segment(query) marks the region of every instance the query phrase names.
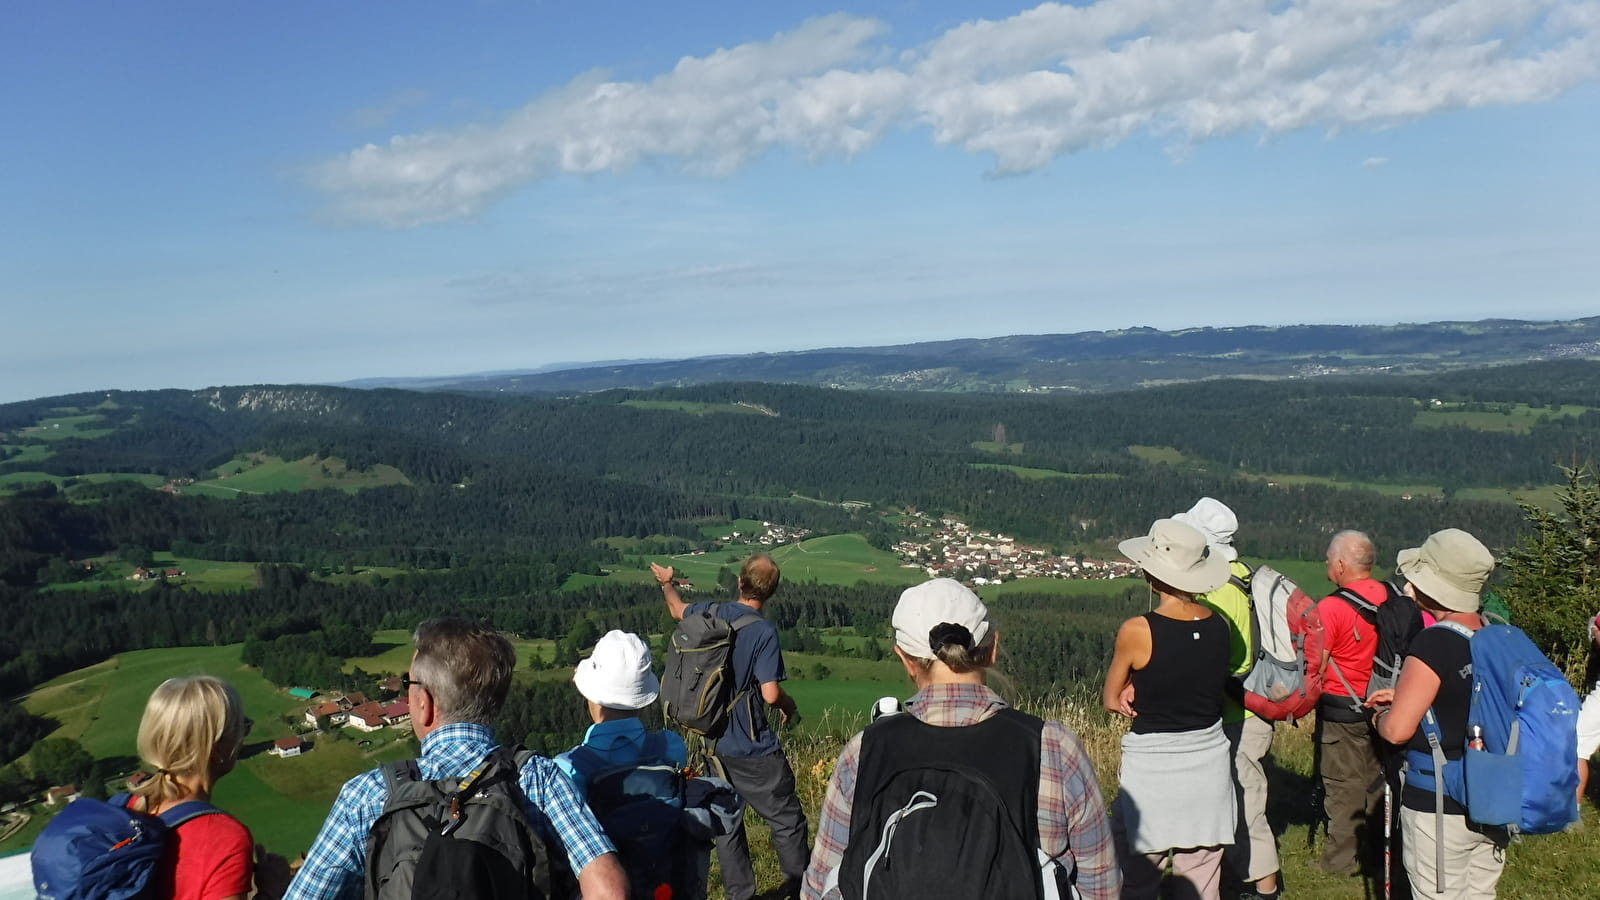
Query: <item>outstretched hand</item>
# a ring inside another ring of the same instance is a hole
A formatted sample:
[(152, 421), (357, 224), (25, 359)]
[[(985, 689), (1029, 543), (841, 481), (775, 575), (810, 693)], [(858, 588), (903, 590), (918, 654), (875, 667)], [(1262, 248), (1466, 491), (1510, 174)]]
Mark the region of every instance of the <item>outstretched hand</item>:
[(651, 570), (655, 578), (659, 584), (666, 584), (670, 582), (674, 579), (676, 574), (674, 568), (670, 566), (662, 566), (653, 562), (651, 564)]

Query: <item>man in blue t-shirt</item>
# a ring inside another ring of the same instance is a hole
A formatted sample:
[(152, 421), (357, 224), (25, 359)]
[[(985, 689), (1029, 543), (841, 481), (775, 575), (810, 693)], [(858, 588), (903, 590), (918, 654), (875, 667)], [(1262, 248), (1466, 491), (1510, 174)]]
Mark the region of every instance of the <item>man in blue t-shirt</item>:
[[(763, 619), (739, 630), (731, 663), (737, 697), (726, 733), (716, 741), (715, 755), (727, 777), (747, 803), (768, 822), (784, 879), (780, 897), (799, 897), (799, 883), (809, 862), (806, 819), (795, 790), (795, 779), (790, 765), (767, 718), (766, 707), (771, 705), (786, 724), (799, 721), (795, 703), (779, 684), (787, 678), (775, 627)], [(653, 564), (651, 568), (662, 589), (669, 613), (676, 619), (714, 607), (717, 616), (731, 623), (748, 614), (760, 615), (779, 585), (780, 570), (770, 557), (762, 553), (745, 560), (738, 577), (738, 601), (718, 604), (708, 601), (690, 605), (684, 602), (673, 584), (674, 569)], [(734, 832), (716, 841), (727, 900), (750, 900), (755, 894), (755, 881), (745, 829), (741, 823)]]

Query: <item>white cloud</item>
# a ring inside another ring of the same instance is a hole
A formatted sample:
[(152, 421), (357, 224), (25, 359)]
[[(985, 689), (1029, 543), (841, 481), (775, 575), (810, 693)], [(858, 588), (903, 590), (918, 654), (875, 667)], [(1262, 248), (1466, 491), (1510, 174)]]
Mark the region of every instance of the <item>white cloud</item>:
[(589, 174), (622, 171), (650, 158), (674, 161), (688, 173), (725, 175), (773, 148), (789, 148), (813, 158), (848, 157), (868, 149), (892, 128), (925, 129), (935, 142), (991, 156), (997, 174), (1026, 173), (1083, 148), (1112, 146), (1139, 132), (1164, 136), (1178, 146), (1243, 131), (1282, 132), (1305, 128), (1387, 127), (1444, 110), (1545, 101), (1600, 74), (1600, 2), (1593, 0), (1101, 0), (1079, 7), (1048, 3), (1006, 19), (973, 21), (951, 29), (924, 46), (897, 51), (882, 44), (884, 24), (841, 13), (813, 20), (772, 38), (681, 60), (672, 70), (648, 81), (618, 82), (593, 72), (540, 96), (501, 120), (461, 129), (396, 136), (384, 145), (369, 144), (314, 167), (313, 181), (331, 196), (338, 214), (401, 228), (469, 216), (510, 190), (555, 173)]
[(1370, 169), (1376, 169), (1384, 166), (1390, 161), (1385, 157), (1381, 157), (1375, 156), (1364, 159), (1361, 164), (1363, 168)]

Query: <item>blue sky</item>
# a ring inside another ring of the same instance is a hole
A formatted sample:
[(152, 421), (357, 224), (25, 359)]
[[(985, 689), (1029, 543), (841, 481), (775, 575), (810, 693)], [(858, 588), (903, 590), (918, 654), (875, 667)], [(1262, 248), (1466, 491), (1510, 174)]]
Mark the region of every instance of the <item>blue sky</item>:
[(1129, 327), (1573, 317), (1600, 313), (1600, 3), (1565, 0), (1106, 0), (1074, 7), (987, 3), (717, 4), (562, 3), (53, 3), (11, 8), (0, 31), (0, 301), (11, 336), (0, 356), (0, 402), (81, 390), (328, 381), (525, 368), (561, 361), (683, 356)]

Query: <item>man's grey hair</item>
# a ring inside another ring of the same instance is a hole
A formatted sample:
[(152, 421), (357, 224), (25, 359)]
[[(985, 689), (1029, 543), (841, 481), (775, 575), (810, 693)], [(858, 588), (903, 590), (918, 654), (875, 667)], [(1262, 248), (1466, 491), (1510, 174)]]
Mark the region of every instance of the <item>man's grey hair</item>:
[(515, 652), (509, 640), (485, 624), (459, 618), (434, 618), (419, 624), (413, 637), (416, 654), (411, 671), (412, 679), (432, 696), (441, 720), (446, 723), (472, 723), (493, 727), (507, 696), (515, 664)]
[(1353, 568), (1363, 571), (1370, 571), (1376, 563), (1377, 556), (1376, 547), (1370, 536), (1360, 530), (1343, 530), (1334, 535), (1329, 544), (1329, 556), (1343, 560)]

